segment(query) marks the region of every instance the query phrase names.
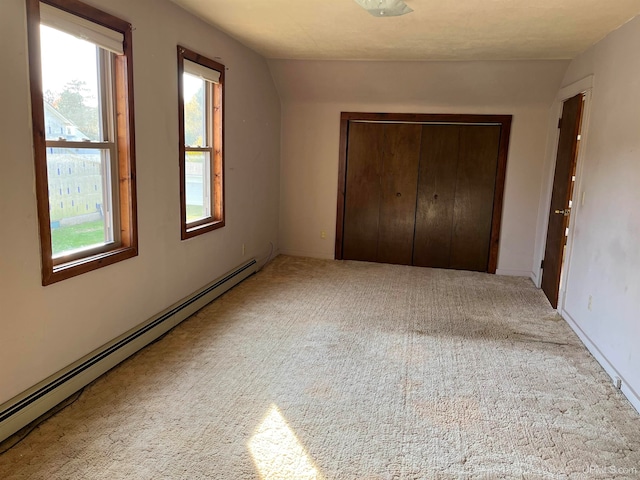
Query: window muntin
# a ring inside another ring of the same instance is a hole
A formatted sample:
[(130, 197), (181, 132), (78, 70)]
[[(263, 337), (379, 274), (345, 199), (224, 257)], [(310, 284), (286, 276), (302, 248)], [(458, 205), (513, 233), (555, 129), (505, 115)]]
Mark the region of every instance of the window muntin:
[(178, 47), (179, 83), (180, 89), (179, 94), (181, 197), (181, 232), (184, 239), (224, 226), (223, 203), (223, 171), (222, 148), (223, 115), (222, 106), (224, 66), (182, 47)]
[(133, 115), (131, 61), (131, 25), (78, 1), (58, 0), (28, 0), (30, 69), (38, 209), (41, 245), (43, 286), (137, 255), (136, 211), (135, 204)]

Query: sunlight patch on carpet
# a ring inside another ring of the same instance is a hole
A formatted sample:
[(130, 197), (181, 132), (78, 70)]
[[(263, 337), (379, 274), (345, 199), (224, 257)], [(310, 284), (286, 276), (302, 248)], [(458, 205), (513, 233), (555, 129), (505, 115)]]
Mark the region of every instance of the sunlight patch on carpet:
[(264, 419), (248, 442), (248, 446), (257, 469), (264, 480), (299, 480), (310, 479), (319, 480), (323, 478), (305, 449), (301, 444), (276, 405), (272, 405)]

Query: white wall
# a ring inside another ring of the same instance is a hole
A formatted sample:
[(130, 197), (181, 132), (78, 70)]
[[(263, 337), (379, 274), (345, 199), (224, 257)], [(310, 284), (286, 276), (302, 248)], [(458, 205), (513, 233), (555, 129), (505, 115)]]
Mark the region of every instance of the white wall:
[[(282, 99), (282, 140), (280, 230), (280, 250), (284, 253), (325, 258), (334, 258), (338, 172), (340, 111), (433, 113), (513, 114), (513, 121), (508, 161), (498, 267), (498, 273), (534, 276), (534, 252), (537, 216), (547, 136), (548, 109), (552, 104), (568, 62), (557, 61), (472, 62), (341, 62), (269, 60), (269, 65)], [(321, 231), (326, 231), (326, 239), (321, 238)]]
[[(0, 103), (2, 110), (0, 117), (0, 303), (0, 404), (150, 317), (249, 258), (268, 254), (270, 241), (277, 247), (278, 225), (280, 134), (280, 102), (265, 60), (242, 45), (165, 0), (87, 0), (92, 4), (133, 24), (133, 41), (139, 235), (139, 257), (42, 288), (41, 284), (28, 83), (25, 0), (1, 0), (0, 5)], [(180, 241), (176, 50), (178, 43), (211, 57), (219, 57), (228, 68), (226, 79), (226, 227), (187, 241)], [(242, 257), (242, 243), (248, 251)]]
[[(573, 240), (569, 262), (563, 316), (576, 328), (592, 351), (611, 375), (619, 375), (623, 380), (623, 390), (636, 406), (640, 410), (640, 308), (640, 57), (637, 52), (640, 41), (640, 17), (636, 17), (575, 59), (568, 68), (562, 85), (569, 85), (593, 73), (594, 83), (585, 150), (579, 170), (577, 200), (572, 216), (574, 224)], [(584, 205), (579, 202), (584, 192)], [(588, 308), (590, 295), (593, 304)]]

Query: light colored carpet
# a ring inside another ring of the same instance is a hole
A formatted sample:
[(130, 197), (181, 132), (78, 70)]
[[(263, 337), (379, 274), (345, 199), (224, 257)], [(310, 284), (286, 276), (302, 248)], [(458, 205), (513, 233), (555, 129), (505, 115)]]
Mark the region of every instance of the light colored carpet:
[(77, 401), (48, 420), (0, 458), (0, 478), (5, 479), (424, 479), (509, 478), (544, 479), (640, 478), (640, 418), (565, 323), (552, 311), (543, 295), (528, 279), (463, 272), (352, 262), (323, 261), (280, 256), (260, 272), (180, 325), (166, 336), (87, 387)]

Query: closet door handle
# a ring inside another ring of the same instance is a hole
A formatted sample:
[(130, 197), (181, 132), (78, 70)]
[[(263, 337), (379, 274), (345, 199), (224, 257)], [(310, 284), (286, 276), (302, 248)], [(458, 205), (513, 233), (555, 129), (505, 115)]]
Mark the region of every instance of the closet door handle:
[(401, 197), (401, 193), (399, 192), (397, 192), (396, 195), (396, 197)]

